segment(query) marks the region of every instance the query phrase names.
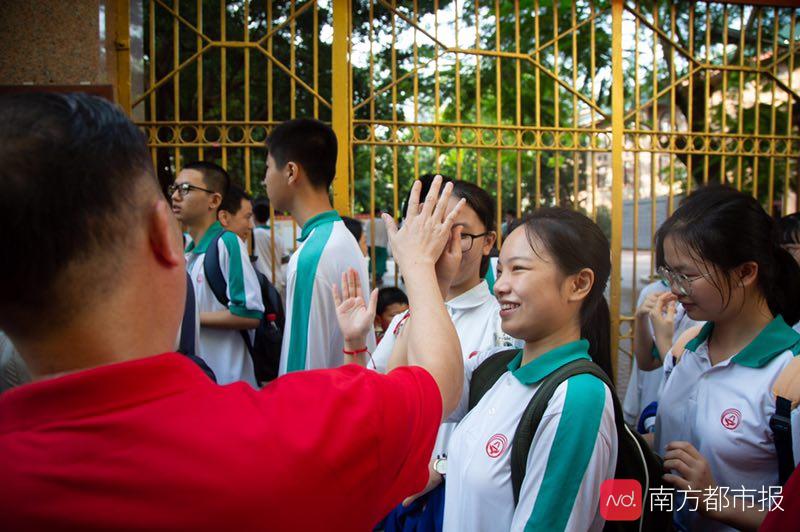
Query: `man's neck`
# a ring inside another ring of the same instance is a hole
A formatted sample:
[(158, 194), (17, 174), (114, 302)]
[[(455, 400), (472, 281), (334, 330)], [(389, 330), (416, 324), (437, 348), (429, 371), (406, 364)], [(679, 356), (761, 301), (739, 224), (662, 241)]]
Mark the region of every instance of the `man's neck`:
[(216, 213), (211, 213), (196, 224), (186, 226), (195, 246), (198, 244), (209, 228), (217, 220)]
[(467, 292), (480, 284), (483, 280), (479, 277), (474, 277), (476, 278), (471, 278), (467, 281), (450, 287), (447, 294), (446, 301), (450, 301), (459, 296)]
[(333, 210), (327, 191), (313, 191), (296, 199), (291, 210), (291, 215), (300, 226), (304, 226), (307, 221), (315, 216), (327, 211)]

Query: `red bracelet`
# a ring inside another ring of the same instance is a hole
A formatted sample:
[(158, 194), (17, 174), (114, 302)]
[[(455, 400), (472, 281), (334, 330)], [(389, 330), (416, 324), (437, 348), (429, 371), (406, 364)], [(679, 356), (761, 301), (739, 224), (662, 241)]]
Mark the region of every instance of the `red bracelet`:
[(347, 355), (352, 355), (350, 356), (357, 355), (363, 353), (369, 352), (367, 347), (364, 347), (364, 348), (352, 351), (349, 351), (345, 349), (343, 349), (343, 353)]

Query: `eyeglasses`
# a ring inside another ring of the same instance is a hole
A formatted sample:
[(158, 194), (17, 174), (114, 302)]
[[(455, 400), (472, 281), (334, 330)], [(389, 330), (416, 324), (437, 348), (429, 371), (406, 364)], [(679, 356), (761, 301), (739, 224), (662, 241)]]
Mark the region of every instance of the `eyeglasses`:
[(473, 246), (474, 239), (486, 236), (491, 233), (489, 231), (479, 234), (461, 233), (461, 246), (462, 252), (466, 252), (470, 251)]
[(664, 266), (660, 266), (657, 270), (657, 272), (664, 282), (672, 288), (675, 288), (682, 296), (690, 296), (692, 292), (692, 283), (701, 277), (705, 277), (709, 274), (700, 274), (696, 276), (690, 277), (672, 270)]
[(184, 183), (170, 185), (167, 190), (169, 197), (173, 196), (176, 191), (179, 191), (180, 197), (184, 197), (192, 190), (198, 190), (213, 194), (215, 191), (192, 185), (188, 183), (184, 182)]

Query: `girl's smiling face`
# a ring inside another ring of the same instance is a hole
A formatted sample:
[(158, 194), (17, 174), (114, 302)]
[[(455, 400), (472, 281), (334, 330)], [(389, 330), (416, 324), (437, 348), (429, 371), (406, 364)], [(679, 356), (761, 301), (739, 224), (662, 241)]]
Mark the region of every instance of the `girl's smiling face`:
[(569, 281), (559, 270), (558, 266), (544, 246), (535, 236), (529, 241), (524, 226), (520, 226), (507, 237), (501, 249), (498, 263), (497, 280), (494, 287), (496, 296), (501, 306), (500, 313), (503, 331), (511, 336), (528, 341), (539, 339), (558, 329), (575, 318), (580, 305), (568, 300), (566, 285)]

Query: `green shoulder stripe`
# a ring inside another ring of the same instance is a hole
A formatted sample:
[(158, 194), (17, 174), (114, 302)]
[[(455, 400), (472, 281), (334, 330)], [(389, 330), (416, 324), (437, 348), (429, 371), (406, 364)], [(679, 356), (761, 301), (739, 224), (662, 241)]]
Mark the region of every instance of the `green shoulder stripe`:
[[(568, 378), (565, 401), (547, 461), (546, 470), (534, 504), (533, 510), (526, 524), (525, 531), (541, 530), (554, 531), (565, 530), (587, 468), (591, 460), (605, 404), (605, 385), (593, 375), (583, 374)], [(535, 453), (536, 449), (532, 447), (530, 452)]]
[[(246, 314), (247, 308), (246, 303), (246, 295), (239, 239), (234, 233), (226, 231), (220, 237), (226, 248), (229, 256), (228, 281), (229, 300), (230, 298), (229, 308), (238, 310), (234, 313), (238, 315)], [(246, 318), (251, 316), (245, 315)]]
[(289, 343), (286, 369), (287, 373), (306, 369), (307, 354), (310, 314), (316, 273), (321, 256), (333, 230), (333, 223), (326, 223), (317, 226), (311, 236), (305, 241), (298, 258), (292, 307), (292, 312)]

